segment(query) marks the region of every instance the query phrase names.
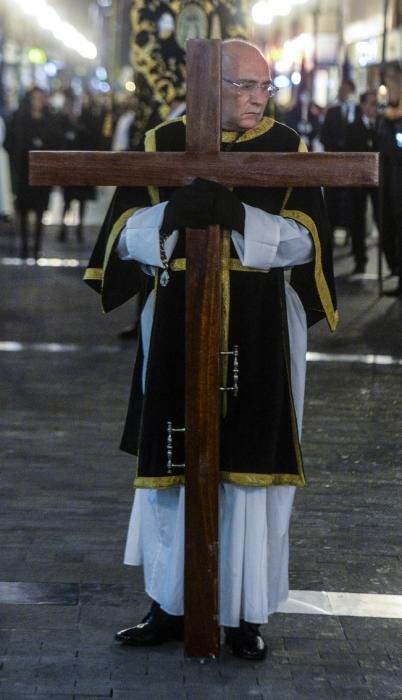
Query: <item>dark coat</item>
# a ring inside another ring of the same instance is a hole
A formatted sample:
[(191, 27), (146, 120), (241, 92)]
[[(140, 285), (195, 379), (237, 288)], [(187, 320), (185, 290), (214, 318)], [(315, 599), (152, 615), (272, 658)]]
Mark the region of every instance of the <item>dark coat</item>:
[(7, 125), (7, 132), (5, 147), (9, 153), (12, 178), (12, 183), (17, 209), (22, 210), (44, 211), (48, 205), (51, 188), (42, 186), (38, 187), (31, 187), (29, 183), (29, 150), (52, 150), (56, 148), (59, 140), (59, 134), (57, 128), (57, 122), (54, 116), (46, 110), (40, 119), (34, 119), (24, 106), (12, 115)]
[(373, 128), (367, 127), (363, 121), (361, 116), (359, 115), (353, 123), (347, 125), (345, 135), (345, 151), (354, 152), (375, 152), (379, 150), (378, 127), (378, 123), (374, 124)]
[(312, 150), (314, 139), (319, 136), (320, 128), (320, 124), (318, 116), (314, 112), (310, 104), (308, 107), (307, 120), (303, 119), (302, 115), (303, 113), (302, 106), (299, 102), (295, 107), (285, 114), (283, 120), (285, 124), (297, 131), (303, 139), (310, 150)]
[(341, 105), (334, 105), (327, 110), (321, 130), (320, 139), (324, 147), (325, 151), (331, 151), (340, 152), (344, 150), (347, 126), (348, 124), (347, 118), (344, 116)]
[(384, 118), (380, 126), (378, 138), (378, 142), (380, 150), (383, 156), (384, 176), (384, 191), (386, 190), (387, 201), (391, 204), (392, 213), (395, 229), (401, 229), (402, 223), (402, 117), (393, 119), (389, 118)]
[[(61, 150), (95, 150), (97, 145), (97, 141), (96, 137), (82, 121), (81, 119), (71, 117), (67, 114), (61, 113), (57, 118), (59, 138), (59, 144), (58, 148)], [(72, 200), (85, 201), (89, 199), (95, 199), (96, 189), (92, 186), (63, 187), (63, 192), (65, 203), (69, 204)]]

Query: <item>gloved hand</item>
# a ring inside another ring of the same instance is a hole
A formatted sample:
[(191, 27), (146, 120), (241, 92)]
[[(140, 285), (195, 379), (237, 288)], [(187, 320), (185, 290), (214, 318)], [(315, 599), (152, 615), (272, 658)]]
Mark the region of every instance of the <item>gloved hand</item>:
[(187, 227), (197, 229), (206, 228), (210, 225), (218, 224), (230, 230), (234, 229), (240, 233), (244, 233), (245, 209), (240, 200), (229, 190), (221, 184), (197, 177), (192, 184), (178, 189), (174, 193), (166, 206), (161, 228), (161, 232), (166, 234), (176, 229)]

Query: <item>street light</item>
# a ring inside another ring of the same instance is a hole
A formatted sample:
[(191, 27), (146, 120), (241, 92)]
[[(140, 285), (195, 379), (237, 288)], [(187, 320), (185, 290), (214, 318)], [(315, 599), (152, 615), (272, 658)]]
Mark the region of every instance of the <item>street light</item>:
[(264, 0), (260, 0), (260, 2), (257, 2), (252, 8), (251, 12), (253, 21), (257, 24), (266, 25), (272, 23), (272, 15), (270, 9), (270, 3)]
[(252, 7), (251, 12), (253, 21), (257, 24), (266, 25), (271, 23), (274, 17), (287, 16), (291, 11), (294, 6), (303, 4), (308, 0), (261, 0)]
[(76, 30), (74, 26), (69, 23), (62, 20), (54, 8), (47, 4), (46, 0), (12, 0), (13, 5), (17, 4), (20, 9), (27, 14), (35, 17), (41, 27), (52, 32), (53, 36), (85, 58), (92, 60), (96, 58), (97, 54), (97, 48), (93, 43), (87, 40), (85, 36)]

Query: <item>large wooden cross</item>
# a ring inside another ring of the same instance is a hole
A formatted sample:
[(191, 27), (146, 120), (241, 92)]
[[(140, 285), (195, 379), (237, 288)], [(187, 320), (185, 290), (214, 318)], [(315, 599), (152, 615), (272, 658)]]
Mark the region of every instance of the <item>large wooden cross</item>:
[[(269, 187), (314, 186), (378, 186), (378, 155), (365, 153), (248, 153), (220, 152), (221, 130), (221, 41), (190, 40), (187, 45), (187, 106), (186, 151), (178, 153), (96, 152), (31, 152), (31, 184), (50, 185), (180, 186), (191, 182), (194, 177), (210, 178), (228, 186)], [(185, 482), (186, 486), (185, 535), (185, 655), (189, 657), (216, 657), (219, 653), (218, 598), (218, 485), (219, 481), (220, 365), (220, 336), (221, 240), (219, 226), (204, 230), (192, 230), (186, 241), (187, 272), (186, 277), (186, 452)]]

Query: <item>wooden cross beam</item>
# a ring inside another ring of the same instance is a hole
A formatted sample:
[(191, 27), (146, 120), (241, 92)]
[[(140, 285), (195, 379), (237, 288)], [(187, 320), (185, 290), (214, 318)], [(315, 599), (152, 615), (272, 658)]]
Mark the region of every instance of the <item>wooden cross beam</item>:
[[(279, 153), (220, 153), (221, 129), (220, 105), (221, 63), (219, 41), (190, 40), (187, 46), (187, 106), (186, 153), (43, 152), (31, 152), (31, 185), (115, 185), (132, 186), (145, 185), (178, 186), (191, 182), (197, 176), (216, 180), (226, 185), (261, 186), (267, 187), (312, 186), (378, 186), (378, 154), (330, 153), (299, 154)], [(191, 657), (217, 656), (219, 652), (218, 602), (218, 510), (220, 394), (219, 387), (221, 242), (218, 227), (211, 227), (206, 231), (191, 231), (186, 240), (186, 464), (185, 567), (185, 655)]]
[[(142, 153), (136, 152), (68, 151), (32, 151), (30, 155), (31, 184), (68, 186), (73, 182), (77, 185), (96, 185), (135, 186), (144, 185), (145, 174), (149, 185), (175, 187), (188, 184), (196, 177), (213, 179), (229, 186), (282, 187), (306, 186), (306, 177), (311, 187), (376, 187), (379, 183), (378, 173), (379, 157), (377, 153), (354, 152), (296, 153), (270, 153), (268, 158), (266, 153), (226, 152), (217, 153), (191, 152), (181, 152)], [(191, 128), (191, 122), (187, 118), (187, 128)]]

